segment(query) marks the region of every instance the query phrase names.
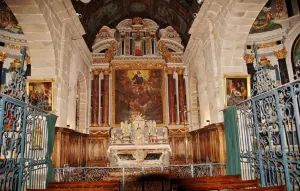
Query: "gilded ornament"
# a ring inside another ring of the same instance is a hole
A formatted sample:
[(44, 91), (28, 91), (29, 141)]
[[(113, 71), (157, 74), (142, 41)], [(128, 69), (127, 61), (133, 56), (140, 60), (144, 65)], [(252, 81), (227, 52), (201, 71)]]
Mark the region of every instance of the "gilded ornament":
[(253, 54), (246, 54), (245, 56), (244, 54), (244, 59), (246, 62), (246, 64), (253, 64), (254, 63), (255, 55)]
[(174, 71), (174, 67), (167, 67), (166, 70), (167, 74), (172, 75)]
[(99, 75), (102, 70), (101, 68), (96, 68), (92, 69), (93, 76), (94, 75)]
[(273, 52), (277, 58), (278, 59), (282, 59), (286, 58), (287, 53), (286, 49), (280, 49), (282, 50), (275, 51)]
[(16, 69), (21, 67), (21, 63), (19, 59), (15, 59), (14, 62), (11, 62), (10, 65), (12, 68), (16, 68)]
[(0, 52), (0, 61), (3, 62), (5, 62), (3, 61), (7, 58), (8, 54), (7, 52)]
[(270, 64), (270, 60), (269, 60), (265, 57), (261, 57), (260, 62), (260, 64), (265, 65), (269, 65)]
[(25, 58), (27, 65), (30, 64), (31, 64), (31, 60), (30, 56), (26, 55)]
[(102, 70), (104, 75), (109, 75), (111, 71), (109, 68), (105, 68)]
[(179, 75), (183, 75), (183, 74), (185, 70), (186, 69), (182, 67), (178, 67), (177, 66), (176, 71), (178, 74)]

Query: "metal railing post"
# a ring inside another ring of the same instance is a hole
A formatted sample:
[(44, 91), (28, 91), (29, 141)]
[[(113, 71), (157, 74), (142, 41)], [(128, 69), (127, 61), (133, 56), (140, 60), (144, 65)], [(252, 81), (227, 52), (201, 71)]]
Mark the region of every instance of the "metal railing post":
[(194, 178), (194, 166), (195, 165), (191, 164), (191, 177)]
[(210, 176), (214, 175), (213, 174), (212, 163), (210, 161), (209, 165), (210, 171)]

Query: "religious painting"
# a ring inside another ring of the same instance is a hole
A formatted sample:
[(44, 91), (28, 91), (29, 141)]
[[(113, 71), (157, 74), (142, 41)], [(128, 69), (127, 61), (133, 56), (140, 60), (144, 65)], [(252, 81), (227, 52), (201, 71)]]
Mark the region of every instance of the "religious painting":
[(250, 75), (226, 75), (224, 76), (225, 86), (225, 107), (234, 105), (239, 103), (249, 98), (250, 96)]
[(145, 120), (155, 120), (158, 126), (162, 126), (165, 122), (165, 109), (164, 96), (165, 98), (163, 64), (151, 64), (147, 65), (141, 64), (123, 64), (125, 65), (112, 64), (112, 75), (113, 79), (112, 98), (113, 96), (112, 103), (113, 107), (112, 126), (119, 126), (122, 121), (130, 120), (132, 115), (142, 114)]
[(53, 79), (37, 80), (32, 79), (28, 79), (27, 82), (27, 92), (29, 96), (29, 103), (34, 106), (36, 106), (43, 109), (44, 110), (49, 112), (53, 112), (54, 110), (54, 102), (53, 85), (54, 81)]

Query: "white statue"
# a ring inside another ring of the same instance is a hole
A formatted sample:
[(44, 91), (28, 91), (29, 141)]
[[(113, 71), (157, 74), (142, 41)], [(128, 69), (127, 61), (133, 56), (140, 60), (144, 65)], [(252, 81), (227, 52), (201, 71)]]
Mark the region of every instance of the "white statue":
[(154, 121), (151, 120), (147, 122), (147, 125), (149, 129), (149, 135), (152, 136), (156, 136), (156, 121), (152, 120)]
[(131, 125), (126, 119), (125, 123), (123, 122), (121, 122), (121, 126), (122, 134), (123, 137), (130, 137), (131, 133)]

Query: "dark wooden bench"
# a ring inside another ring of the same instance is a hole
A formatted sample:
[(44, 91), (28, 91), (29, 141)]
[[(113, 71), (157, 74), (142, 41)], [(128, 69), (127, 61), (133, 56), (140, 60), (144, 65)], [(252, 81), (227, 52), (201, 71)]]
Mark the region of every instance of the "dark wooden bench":
[(170, 179), (170, 190), (176, 190), (178, 184), (179, 185), (192, 184), (203, 183), (207, 183), (224, 182), (230, 182), (241, 181), (241, 176), (239, 175), (226, 175), (222, 176), (213, 176), (205, 177), (187, 178), (174, 178)]
[(50, 182), (47, 184), (47, 188), (117, 188), (117, 190), (120, 190), (121, 182), (117, 180), (112, 180), (110, 181), (81, 181), (75, 182), (77, 181), (71, 182)]
[(243, 181), (225, 182), (206, 183), (187, 184), (182, 184), (178, 185), (178, 190), (182, 191), (187, 190), (185, 191), (190, 191), (209, 190), (213, 190), (232, 189), (238, 189), (249, 188), (253, 187), (258, 188), (259, 186), (259, 179), (255, 180), (247, 180)]
[(115, 189), (113, 188), (74, 188), (70, 189), (66, 188), (51, 188), (47, 189), (27, 189), (27, 191), (71, 191), (69, 190), (76, 191), (115, 191)]
[(265, 187), (255, 188), (249, 189), (245, 189), (233, 190), (236, 191), (284, 191), (288, 190), (286, 188), (286, 186), (275, 186), (273, 187)]

